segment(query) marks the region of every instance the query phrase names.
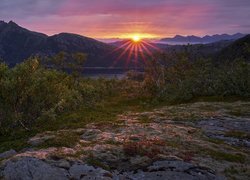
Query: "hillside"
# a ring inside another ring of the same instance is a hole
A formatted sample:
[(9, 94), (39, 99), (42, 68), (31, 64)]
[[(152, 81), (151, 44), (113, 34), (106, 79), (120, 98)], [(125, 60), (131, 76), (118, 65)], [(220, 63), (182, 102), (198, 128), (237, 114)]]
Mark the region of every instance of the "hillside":
[[(64, 51), (69, 53), (80, 52), (88, 54), (88, 59), (85, 66), (93, 67), (98, 66), (109, 67), (115, 60), (118, 55), (119, 51), (115, 53), (110, 53), (116, 48), (112, 46), (98, 41), (94, 39), (74, 34), (64, 33), (56, 34), (58, 35), (48, 36), (44, 34), (31, 31), (21, 27), (11, 21), (8, 23), (1, 21), (0, 24), (0, 58), (4, 60), (8, 64), (13, 65), (21, 62), (32, 55), (40, 55), (47, 56), (55, 54), (61, 51)], [(123, 66), (123, 61), (119, 61), (118, 66)]]
[(0, 23), (0, 58), (6, 60), (8, 64), (13, 64), (17, 63), (33, 54), (34, 52), (38, 52), (38, 51), (41, 46), (41, 45), (45, 43), (47, 38), (47, 35), (30, 31), (19, 26), (13, 22), (11, 20), (8, 24), (2, 21)]
[(224, 48), (217, 54), (216, 58), (220, 60), (221, 61), (232, 61), (238, 58), (242, 58), (242, 59), (247, 61), (250, 62), (250, 35), (248, 35), (236, 41), (230, 45)]

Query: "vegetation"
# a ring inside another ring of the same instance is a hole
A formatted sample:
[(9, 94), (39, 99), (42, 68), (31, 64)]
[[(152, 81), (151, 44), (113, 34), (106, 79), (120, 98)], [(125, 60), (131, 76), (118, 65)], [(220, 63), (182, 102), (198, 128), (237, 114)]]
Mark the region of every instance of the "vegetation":
[(57, 115), (75, 110), (81, 107), (91, 106), (96, 102), (106, 95), (110, 95), (115, 85), (114, 83), (109, 80), (91, 80), (87, 79), (81, 80), (81, 83), (75, 83), (74, 75), (69, 75), (65, 73), (51, 69), (47, 69), (42, 66), (39, 59), (35, 57), (28, 60), (18, 65), (11, 69), (5, 64), (0, 64), (0, 134), (4, 135), (14, 131), (13, 129), (20, 127), (30, 131), (34, 124), (40, 120), (51, 119), (49, 120), (55, 119)]
[(249, 78), (250, 66), (248, 62), (238, 59), (229, 64), (224, 64), (216, 67), (210, 60), (201, 59), (195, 60), (189, 59), (187, 54), (183, 53), (178, 55), (176, 59), (172, 59), (170, 60), (163, 55), (153, 58), (148, 64), (145, 74), (144, 86), (153, 97), (157, 97), (160, 101), (177, 102), (186, 102), (199, 97), (206, 97), (219, 96), (226, 97), (233, 96), (249, 98), (250, 96), (250, 82)]
[[(220, 97), (237, 97), (246, 99), (250, 97), (250, 84), (249, 73), (250, 67), (248, 63), (239, 59), (227, 64), (215, 65), (209, 60), (200, 59), (196, 60), (190, 59), (187, 53), (180, 53), (170, 57), (163, 54), (159, 54), (148, 60), (146, 65), (144, 74), (134, 72), (130, 72), (127, 78), (121, 80), (115, 79), (89, 79), (80, 76), (81, 70), (78, 66), (82, 66), (86, 59), (86, 55), (79, 53), (71, 55), (62, 52), (49, 60), (50, 66), (45, 66), (39, 57), (33, 57), (18, 65), (13, 68), (9, 68), (6, 64), (0, 62), (0, 140), (1, 146), (0, 151), (8, 150), (10, 148), (20, 149), (26, 146), (27, 138), (37, 133), (49, 130), (55, 130), (82, 127), (91, 122), (109, 122), (114, 120), (117, 114), (127, 111), (138, 111), (148, 109), (161, 104), (170, 103), (179, 103), (188, 102), (198, 98), (211, 97)], [(141, 121), (146, 123), (151, 120), (146, 117), (142, 117)], [(56, 144), (60, 145), (62, 139), (56, 139)], [(70, 75), (64, 71), (70, 69)], [(75, 139), (73, 135), (69, 139)], [(131, 149), (129, 144), (127, 149)]]

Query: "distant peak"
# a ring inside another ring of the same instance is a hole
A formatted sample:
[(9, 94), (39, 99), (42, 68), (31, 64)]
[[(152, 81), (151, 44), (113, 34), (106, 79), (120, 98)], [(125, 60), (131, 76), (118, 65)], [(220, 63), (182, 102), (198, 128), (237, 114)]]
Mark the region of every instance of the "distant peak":
[(179, 35), (176, 35), (176, 36), (173, 37), (175, 38), (179, 38), (184, 36)]
[(15, 22), (11, 21), (8, 22), (9, 25), (13, 25), (18, 26)]
[(202, 37), (197, 36), (193, 35), (186, 36), (176, 35), (175, 37), (171, 38), (165, 38), (161, 39), (161, 41), (170, 42), (175, 42), (180, 43), (178, 42), (184, 43), (188, 42), (189, 43), (208, 43), (215, 42), (223, 40), (235, 40), (240, 38), (244, 36), (244, 34), (238, 33), (237, 33), (233, 35), (225, 34), (224, 32), (224, 34), (206, 35)]
[(0, 24), (6, 24), (6, 22), (2, 20), (0, 20)]

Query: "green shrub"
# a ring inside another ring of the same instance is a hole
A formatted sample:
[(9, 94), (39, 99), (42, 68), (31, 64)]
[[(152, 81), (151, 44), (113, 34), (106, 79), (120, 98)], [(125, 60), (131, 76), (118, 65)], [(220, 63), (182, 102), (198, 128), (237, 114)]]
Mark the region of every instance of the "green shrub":
[(35, 58), (25, 61), (27, 62), (22, 63), (11, 69), (9, 69), (6, 65), (2, 64), (0, 66), (0, 115), (1, 134), (18, 126), (21, 126), (26, 129), (29, 129), (36, 120), (38, 118), (44, 115), (52, 116), (69, 110), (78, 106), (81, 100), (81, 96), (79, 92), (72, 88), (72, 78), (66, 74), (52, 70), (47, 70), (40, 66), (39, 59)]
[(219, 66), (215, 66), (210, 60), (206, 60), (202, 59), (194, 60), (189, 59), (186, 55), (182, 54), (182, 56), (178, 56), (170, 62), (168, 61), (162, 62), (162, 57), (160, 60), (154, 59), (149, 62), (146, 67), (144, 85), (144, 89), (150, 92), (151, 96), (156, 97), (160, 100), (166, 100), (170, 102), (182, 102), (189, 101), (194, 98), (198, 97), (211, 96), (231, 96), (250, 97), (250, 80), (249, 75), (250, 67), (249, 63), (240, 60), (236, 60), (229, 64), (223, 64)]

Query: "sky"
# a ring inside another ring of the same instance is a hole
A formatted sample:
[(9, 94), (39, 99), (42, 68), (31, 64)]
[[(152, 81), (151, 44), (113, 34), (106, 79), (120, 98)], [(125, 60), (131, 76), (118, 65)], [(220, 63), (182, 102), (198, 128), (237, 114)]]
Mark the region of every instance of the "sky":
[(245, 33), (250, 33), (250, 0), (0, 0), (0, 20), (8, 21), (12, 20), (23, 27), (50, 35), (56, 34), (62, 32), (66, 32), (75, 33), (95, 38), (127, 38), (137, 34), (145, 38), (156, 38), (171, 37), (177, 34), (184, 35), (196, 35), (200, 36), (226, 33), (233, 34), (238, 32)]

